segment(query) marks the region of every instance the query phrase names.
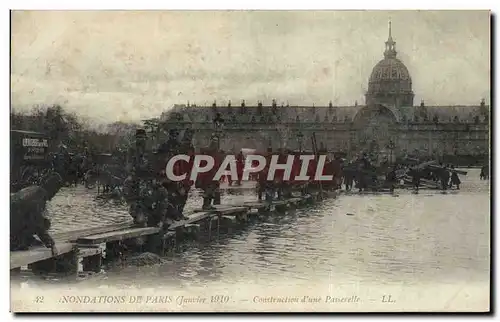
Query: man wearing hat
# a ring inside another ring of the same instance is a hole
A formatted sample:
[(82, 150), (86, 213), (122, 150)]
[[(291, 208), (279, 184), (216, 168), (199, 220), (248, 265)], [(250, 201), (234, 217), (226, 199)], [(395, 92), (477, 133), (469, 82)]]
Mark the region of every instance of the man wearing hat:
[[(157, 167), (162, 186), (165, 188), (168, 194), (168, 210), (166, 216), (170, 220), (178, 220), (182, 219), (182, 201), (184, 197), (182, 193), (182, 182), (175, 182), (168, 180), (165, 174), (166, 165), (169, 159), (177, 155), (182, 153), (181, 148), (181, 144), (178, 139), (179, 131), (175, 128), (169, 130), (169, 136), (168, 140), (161, 144), (158, 149), (158, 160)], [(174, 172), (178, 172), (179, 162), (177, 162)]]
[(130, 173), (132, 171), (139, 175), (139, 172), (147, 171), (147, 164), (148, 164), (146, 148), (147, 136), (145, 129), (137, 129), (136, 131), (134, 144), (129, 148), (127, 158), (127, 169)]
[(127, 168), (129, 175), (124, 183), (124, 193), (126, 200), (130, 207), (129, 211), (130, 215), (134, 218), (134, 222), (141, 225), (145, 224), (148, 220), (147, 215), (143, 207), (145, 203), (144, 196), (142, 192), (151, 190), (151, 180), (153, 175), (146, 148), (147, 135), (145, 129), (137, 129), (135, 136), (135, 144), (129, 149), (127, 157)]
[(169, 136), (168, 140), (160, 145), (158, 149), (158, 153), (162, 155), (171, 154), (172, 156), (179, 152), (180, 144), (178, 140), (179, 132), (177, 129), (170, 129), (169, 132)]

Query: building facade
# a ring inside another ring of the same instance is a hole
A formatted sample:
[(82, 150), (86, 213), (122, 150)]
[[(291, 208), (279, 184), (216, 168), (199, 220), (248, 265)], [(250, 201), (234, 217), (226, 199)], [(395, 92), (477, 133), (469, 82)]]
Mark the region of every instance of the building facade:
[(163, 129), (192, 127), (195, 131), (194, 143), (196, 147), (206, 146), (215, 128), (214, 118), (223, 119), (223, 126), (218, 128), (221, 134), (220, 148), (226, 151), (236, 151), (242, 148), (265, 149), (270, 146), (276, 148), (312, 150), (311, 136), (314, 132), (319, 146), (331, 152), (341, 152), (350, 156), (354, 156), (360, 153), (375, 153), (392, 159), (406, 155), (439, 157), (454, 156), (473, 156), (483, 159), (489, 155), (490, 125), (490, 108), (483, 100), (475, 106), (426, 106), (423, 101), (415, 107), (411, 76), (405, 64), (397, 58), (396, 44), (393, 39), (389, 27), (389, 37), (385, 44), (384, 57), (373, 69), (368, 81), (368, 90), (365, 96), (365, 105), (343, 106), (333, 106), (331, 102), (326, 106), (285, 106), (274, 101), (269, 105), (258, 102), (256, 106), (249, 106), (243, 101), (236, 106), (218, 106), (215, 101), (211, 107), (190, 105), (177, 105), (161, 115), (160, 120)]

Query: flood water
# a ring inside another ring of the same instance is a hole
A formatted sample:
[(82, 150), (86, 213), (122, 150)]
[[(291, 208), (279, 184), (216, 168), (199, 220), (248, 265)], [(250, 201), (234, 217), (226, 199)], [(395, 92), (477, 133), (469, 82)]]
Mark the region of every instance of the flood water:
[(215, 285), (225, 285), (223, 289), (235, 291), (234, 285), (250, 285), (270, 287), (286, 285), (306, 285), (318, 282), (351, 285), (375, 284), (382, 285), (448, 284), (467, 283), (487, 285), (489, 281), (490, 251), (490, 204), (489, 181), (481, 181), (478, 177), (478, 170), (467, 169), (469, 175), (463, 178), (461, 190), (453, 190), (443, 195), (439, 191), (421, 190), (418, 195), (405, 190), (399, 190), (397, 196), (385, 195), (345, 195), (285, 214), (272, 215), (231, 234), (222, 236), (208, 243), (191, 243), (176, 253), (167, 257), (165, 264), (148, 267), (125, 267), (112, 269), (77, 282), (73, 278), (65, 281), (85, 286), (102, 286), (148, 288), (211, 287)]
[(422, 192), (418, 196), (407, 194), (394, 197), (388, 195), (370, 196), (341, 196), (309, 208), (298, 209), (295, 213), (272, 216), (239, 232), (228, 235), (207, 245), (191, 245), (185, 250), (169, 258), (167, 263), (154, 269), (145, 269), (144, 274), (138, 276), (136, 267), (110, 273), (107, 282), (115, 285), (138, 284), (145, 287), (157, 286), (159, 282), (166, 285), (205, 284), (218, 280), (229, 283), (249, 282), (272, 284), (276, 278), (294, 280), (331, 279), (350, 282), (407, 283), (425, 282), (484, 281), (489, 276), (489, 230), (490, 218), (488, 194), (483, 193), (463, 192), (445, 195)]

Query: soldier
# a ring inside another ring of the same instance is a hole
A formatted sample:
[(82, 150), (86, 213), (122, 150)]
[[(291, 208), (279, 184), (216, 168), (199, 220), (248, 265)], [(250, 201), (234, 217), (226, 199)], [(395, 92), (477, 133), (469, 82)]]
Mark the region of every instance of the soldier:
[[(172, 220), (177, 220), (181, 218), (185, 202), (185, 191), (183, 183), (170, 181), (166, 176), (164, 176), (166, 165), (170, 159), (176, 155), (184, 153), (182, 152), (183, 146), (178, 140), (179, 132), (177, 129), (169, 129), (169, 137), (167, 141), (161, 144), (158, 150), (158, 162), (157, 166), (158, 172), (162, 177), (162, 185), (164, 189), (166, 189), (168, 197), (168, 207), (167, 216)], [(184, 169), (185, 165), (181, 164), (178, 162), (175, 164), (174, 173), (179, 176)]]
[(173, 129), (169, 130), (169, 136), (168, 140), (160, 145), (158, 149), (158, 155), (159, 153), (162, 157), (166, 155), (170, 156), (170, 157), (179, 153), (181, 146), (181, 144), (178, 139), (179, 133), (180, 132), (176, 129)]
[(38, 236), (43, 245), (52, 249), (53, 255), (55, 252), (55, 245), (53, 240), (47, 232), (51, 224), (49, 219), (45, 218), (46, 207), (46, 203), (52, 199), (62, 186), (62, 177), (57, 173), (53, 172), (42, 178), (40, 186), (29, 186), (15, 193), (11, 194), (10, 203), (11, 212), (10, 215), (10, 251), (25, 250), (37, 243), (33, 235)]
[(130, 172), (134, 172), (139, 177), (147, 173), (150, 166), (148, 158), (148, 154), (146, 150), (147, 135), (145, 129), (137, 129), (136, 132), (134, 145), (129, 148), (127, 159), (127, 167)]
[(141, 212), (140, 205), (140, 187), (141, 183), (138, 177), (135, 175), (134, 170), (131, 170), (130, 174), (125, 180), (123, 186), (123, 192), (125, 200), (129, 206), (129, 213), (134, 220), (134, 224), (143, 225), (146, 221), (145, 215)]
[(148, 191), (150, 172), (150, 166), (146, 149), (146, 142), (147, 136), (144, 129), (137, 129), (136, 132), (134, 145), (129, 149), (127, 157), (127, 163), (126, 167), (129, 173), (129, 175), (124, 183), (124, 193), (125, 199), (129, 205), (129, 213), (133, 218), (135, 223), (141, 225), (145, 225), (147, 221), (145, 210), (142, 203), (144, 195), (142, 195)]
[(71, 161), (71, 157), (68, 150), (66, 146), (61, 143), (57, 152), (54, 157), (55, 157), (54, 161), (55, 169), (60, 175), (63, 180), (63, 184), (67, 182), (68, 178), (69, 169)]
[[(459, 189), (460, 191), (460, 186), (461, 182), (460, 178), (459, 178), (457, 173), (458, 172), (452, 171), (451, 175), (450, 186), (448, 187), (452, 188), (453, 185), (456, 185), (458, 191)], [(452, 169), (454, 169), (454, 166), (451, 166)]]
[(447, 190), (450, 178), (450, 174), (448, 170), (446, 170), (446, 167), (444, 167), (441, 169), (440, 176), (441, 182), (441, 186), (442, 190)]

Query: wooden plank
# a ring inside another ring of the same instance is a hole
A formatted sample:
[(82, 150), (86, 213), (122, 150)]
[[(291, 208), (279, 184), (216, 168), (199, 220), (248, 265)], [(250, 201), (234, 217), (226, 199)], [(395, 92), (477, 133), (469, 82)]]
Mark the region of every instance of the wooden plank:
[(214, 211), (217, 213), (221, 215), (228, 215), (236, 213), (245, 212), (249, 211), (247, 207), (230, 207), (226, 208), (222, 207), (216, 207), (218, 208)]
[(185, 226), (186, 224), (190, 224), (204, 219), (209, 217), (212, 212), (208, 211), (199, 211), (201, 212), (196, 212), (192, 214), (188, 215), (185, 216), (189, 218), (190, 219), (178, 221), (169, 226), (168, 230), (174, 230), (179, 227)]
[(269, 205), (268, 203), (255, 201), (253, 202), (245, 202), (243, 205), (243, 207), (259, 209), (262, 209), (268, 207)]
[(116, 241), (143, 236), (154, 234), (159, 232), (161, 228), (155, 227), (144, 227), (142, 228), (134, 228), (103, 233), (99, 234), (82, 237), (77, 240), (78, 244), (98, 244), (112, 241)]
[(63, 242), (72, 241), (76, 241), (78, 238), (90, 235), (98, 234), (113, 231), (127, 229), (135, 227), (133, 222), (129, 222), (125, 223), (115, 224), (103, 226), (71, 231), (63, 232), (54, 234), (53, 237), (54, 240)]
[(222, 215), (221, 218), (229, 221), (234, 222), (236, 221), (236, 216), (226, 215)]
[[(215, 205), (213, 210), (210, 210), (206, 212), (208, 213), (221, 215), (224, 214), (230, 214), (235, 213), (248, 211), (248, 207), (244, 205), (243, 206), (229, 205)], [(195, 213), (201, 213), (202, 211), (201, 209), (197, 209), (196, 208)]]
[[(17, 268), (24, 266), (44, 260), (49, 259), (53, 257), (51, 249), (41, 246), (27, 250), (23, 251), (16, 251), (10, 252), (10, 269)], [(72, 251), (74, 247), (74, 245), (70, 243), (56, 243), (56, 248), (57, 252), (55, 256), (68, 253)]]
[(102, 254), (102, 249), (99, 247), (78, 247), (78, 257), (86, 257)]

